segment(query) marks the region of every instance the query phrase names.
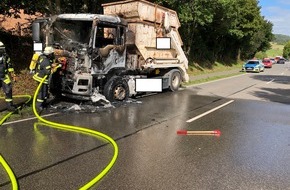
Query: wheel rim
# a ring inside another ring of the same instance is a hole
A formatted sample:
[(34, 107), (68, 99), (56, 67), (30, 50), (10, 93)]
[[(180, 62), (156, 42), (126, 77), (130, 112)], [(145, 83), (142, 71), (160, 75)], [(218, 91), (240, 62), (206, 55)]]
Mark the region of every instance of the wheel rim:
[(178, 86), (180, 81), (179, 77), (176, 75), (174, 75), (172, 79), (172, 85), (174, 88)]
[(126, 95), (126, 90), (123, 86), (119, 85), (115, 87), (114, 94), (114, 99), (118, 100), (122, 100), (125, 99)]

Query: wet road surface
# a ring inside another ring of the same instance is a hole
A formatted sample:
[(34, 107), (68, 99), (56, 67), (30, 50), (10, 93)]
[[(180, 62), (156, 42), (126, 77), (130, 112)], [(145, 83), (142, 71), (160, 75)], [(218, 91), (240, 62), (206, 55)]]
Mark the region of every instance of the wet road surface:
[[(255, 74), (250, 73), (229, 79), (195, 86), (172, 93), (168, 92), (140, 98), (132, 103), (126, 103), (91, 113), (77, 112), (64, 112), (45, 118), (54, 121), (89, 128), (107, 134), (116, 140), (119, 147), (119, 155), (116, 163), (107, 175), (91, 189), (198, 189), (290, 189), (290, 116), (289, 77), (288, 64), (275, 66), (263, 73)], [(0, 127), (0, 152), (9, 164), (17, 177), (20, 189), (36, 190), (41, 189), (78, 189), (98, 174), (109, 162), (113, 154), (113, 149), (106, 141), (94, 137), (53, 128), (40, 124), (35, 119), (16, 123), (9, 123)], [(179, 136), (175, 132), (180, 129), (191, 130), (212, 130), (219, 129), (222, 133), (220, 137), (210, 136)], [(0, 189), (12, 189), (6, 172), (1, 167), (0, 172)], [(231, 100), (235, 101), (192, 122), (185, 122)]]

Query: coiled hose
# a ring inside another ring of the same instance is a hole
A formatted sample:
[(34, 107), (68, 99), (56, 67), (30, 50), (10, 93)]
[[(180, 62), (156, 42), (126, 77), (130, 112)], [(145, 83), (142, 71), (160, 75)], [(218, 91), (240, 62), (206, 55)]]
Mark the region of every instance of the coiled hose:
[[(46, 120), (39, 115), (36, 109), (36, 99), (40, 89), (47, 76), (45, 76), (40, 83), (37, 88), (34, 94), (32, 108), (33, 106), (33, 111), (36, 117), (47, 126), (64, 130), (69, 131), (80, 133), (87, 135), (98, 137), (100, 137), (106, 140), (113, 146), (114, 150), (114, 154), (110, 162), (109, 163), (99, 174), (86, 184), (81, 187), (80, 190), (86, 190), (90, 188), (106, 175), (113, 166), (117, 159), (119, 150), (117, 144), (112, 138), (105, 134), (97, 131), (77, 126), (75, 126), (59, 123), (54, 122)], [(0, 155), (0, 162), (6, 171), (11, 181), (13, 190), (18, 190), (18, 184), (15, 176), (12, 170), (7, 163), (4, 158)], [(0, 122), (1, 125), (13, 112), (9, 112)], [(29, 97), (27, 102), (31, 101), (31, 96), (27, 96), (24, 97)], [(36, 126), (41, 123), (35, 123), (34, 126), (35, 128)], [(22, 108), (21, 107), (21, 106), (17, 108), (18, 109)]]
[(104, 170), (103, 170), (94, 178), (89, 182), (80, 188), (80, 190), (84, 190), (88, 189), (98, 182), (99, 180), (105, 176), (115, 163), (118, 156), (118, 147), (116, 143), (112, 138), (105, 134), (97, 131), (81, 127), (58, 123), (46, 120), (39, 115), (36, 109), (36, 99), (40, 89), (47, 76), (45, 76), (40, 83), (37, 88), (34, 95), (33, 100), (33, 111), (36, 117), (42, 122), (50, 126), (51, 127), (57, 128), (69, 131), (72, 131), (95, 136), (100, 137), (107, 140), (113, 146), (114, 150), (114, 154), (111, 160)]
[[(12, 184), (12, 189), (14, 190), (18, 190), (18, 184), (15, 175), (10, 167), (6, 161), (0, 153), (0, 162), (4, 169), (7, 173), (9, 177)], [(17, 96), (13, 96), (13, 98), (27, 98), (27, 99), (24, 104), (25, 105), (31, 101), (32, 97), (33, 96), (27, 95), (15, 95)], [(0, 126), (12, 115), (15, 111), (14, 112), (10, 112), (3, 117), (0, 121)], [(22, 105), (16, 108), (16, 112), (17, 110), (19, 111), (22, 107)]]
[[(32, 97), (33, 96), (27, 95), (16, 95), (12, 97), (15, 98), (27, 98), (27, 99), (23, 105), (25, 105), (29, 103), (31, 101)], [(16, 111), (12, 112), (14, 111), (10, 112), (3, 117), (0, 121), (0, 127), (12, 114)], [(17, 107), (16, 110), (17, 111), (19, 111), (22, 107), (22, 105), (21, 105)]]

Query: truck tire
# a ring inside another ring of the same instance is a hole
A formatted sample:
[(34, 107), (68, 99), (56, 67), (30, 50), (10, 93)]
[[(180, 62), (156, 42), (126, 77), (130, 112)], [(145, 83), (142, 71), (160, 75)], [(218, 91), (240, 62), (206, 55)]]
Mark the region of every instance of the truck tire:
[(105, 84), (104, 89), (104, 96), (105, 96), (107, 100), (112, 101), (110, 102), (121, 101), (126, 100), (129, 96), (129, 87), (126, 81), (121, 77), (117, 76), (113, 76), (113, 77), (109, 79), (109, 81)]
[(170, 83), (169, 89), (172, 91), (177, 91), (179, 89), (181, 81), (181, 76), (180, 71), (179, 71), (176, 70), (172, 72), (170, 76), (170, 81), (169, 85)]

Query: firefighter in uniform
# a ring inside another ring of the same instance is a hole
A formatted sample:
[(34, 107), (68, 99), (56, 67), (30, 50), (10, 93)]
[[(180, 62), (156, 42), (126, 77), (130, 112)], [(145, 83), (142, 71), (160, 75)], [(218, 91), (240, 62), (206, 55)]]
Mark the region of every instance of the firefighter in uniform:
[(46, 105), (46, 101), (48, 97), (48, 92), (49, 84), (48, 86), (49, 79), (49, 75), (50, 75), (52, 71), (52, 67), (54, 62), (54, 51), (53, 47), (47, 46), (49, 47), (46, 47), (42, 55), (39, 56), (38, 61), (37, 72), (34, 74), (33, 79), (37, 81), (39, 83), (42, 81), (45, 76), (47, 76), (47, 77), (43, 83), (37, 96), (37, 98), (36, 107), (38, 111), (42, 111), (43, 109)]
[(13, 105), (12, 92), (12, 85), (10, 76), (11, 77), (12, 77), (15, 82), (16, 75), (14, 73), (14, 69), (10, 60), (10, 57), (6, 54), (5, 49), (6, 48), (1, 48), (0, 51), (0, 88), (1, 86), (5, 95), (5, 100), (7, 105), (7, 109), (10, 111), (15, 111), (16, 109), (17, 108)]

